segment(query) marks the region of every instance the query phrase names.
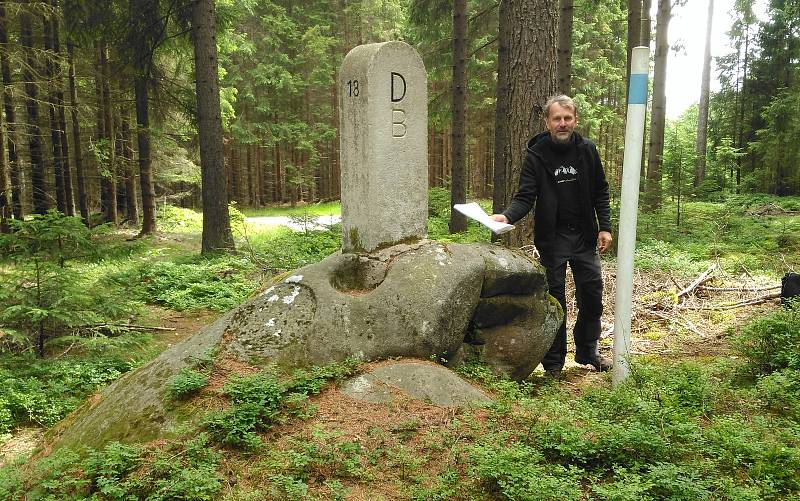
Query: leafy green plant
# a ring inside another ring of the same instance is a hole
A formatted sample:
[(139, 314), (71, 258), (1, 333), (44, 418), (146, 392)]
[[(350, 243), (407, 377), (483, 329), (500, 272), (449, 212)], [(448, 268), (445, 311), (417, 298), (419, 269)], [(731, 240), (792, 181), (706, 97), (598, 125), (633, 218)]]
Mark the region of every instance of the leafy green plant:
[(219, 461), (219, 454), (211, 448), (206, 435), (202, 433), (195, 438), (182, 442), (170, 442), (158, 447), (111, 443), (101, 450), (87, 450), (83, 455), (69, 449), (60, 449), (36, 463), (27, 478), (21, 481), (12, 476), (7, 468), (0, 471), (0, 495), (13, 496), (21, 495), (26, 499), (58, 500), (71, 499), (114, 500), (145, 499), (157, 501), (176, 500), (208, 501), (215, 500), (222, 485), (222, 477), (216, 472)]
[(793, 417), (796, 421), (800, 416), (800, 370), (792, 369), (784, 369), (770, 373), (759, 378), (756, 387), (757, 393), (766, 406), (773, 411), (786, 414)]
[(271, 495), (277, 498), (289, 501), (300, 501), (305, 500), (308, 492), (308, 486), (305, 481), (286, 475), (279, 474), (268, 477), (271, 483), (270, 490)]
[(178, 207), (173, 205), (166, 204), (158, 206), (158, 225), (163, 231), (180, 232), (200, 232), (202, 228), (202, 214), (192, 209)]
[(487, 441), (472, 448), (471, 452), (473, 464), (469, 473), (482, 479), (500, 492), (505, 498), (513, 500), (549, 501), (562, 500), (578, 500), (583, 498), (580, 486), (580, 472), (577, 468), (548, 464), (537, 450), (529, 446), (515, 442), (507, 443), (500, 437), (491, 437)]
[(279, 206), (257, 208), (243, 207), (242, 212), (248, 217), (264, 217), (285, 216), (298, 212), (298, 209), (301, 209), (303, 213), (307, 213), (311, 215), (318, 216), (339, 215), (341, 212), (341, 204), (337, 201), (332, 202), (323, 202), (293, 207)]
[(291, 270), (319, 261), (341, 248), (341, 224), (331, 225), (327, 231), (297, 232), (284, 227), (276, 232), (256, 234), (250, 237), (251, 245), (259, 261), (275, 273)]
[(257, 287), (257, 283), (247, 277), (247, 273), (252, 270), (252, 264), (244, 257), (221, 255), (208, 259), (198, 256), (191, 256), (171, 261), (150, 262), (145, 260), (135, 267), (110, 276), (110, 280), (118, 284), (133, 284), (132, 291), (140, 300), (165, 306), (177, 310), (210, 309), (220, 311), (225, 311), (240, 303)]
[(769, 373), (783, 369), (800, 370), (800, 307), (791, 309), (782, 309), (763, 317), (755, 319), (744, 327), (741, 332), (734, 340), (734, 345), (741, 355), (747, 359), (753, 369), (761, 373)]
[(117, 358), (77, 359), (65, 359), (56, 361), (36, 360), (29, 357), (7, 356), (0, 359), (0, 432), (9, 430), (12, 426), (24, 424), (51, 425), (60, 420), (79, 405), (90, 394), (106, 384), (117, 379), (133, 367), (133, 363)]
[(449, 218), (451, 209), (450, 198), (450, 193), (448, 189), (433, 187), (428, 190), (428, 213), (429, 217), (440, 218)]
[(167, 383), (167, 391), (169, 396), (174, 399), (182, 399), (187, 398), (195, 394), (208, 383), (209, 376), (194, 369), (185, 367)]
[(203, 421), (203, 425), (210, 433), (213, 438), (223, 444), (252, 450), (261, 447), (261, 441), (256, 432), (265, 430), (288, 414), (298, 415), (302, 413), (305, 401), (309, 395), (319, 393), (327, 381), (340, 378), (352, 373), (356, 363), (352, 360), (341, 364), (334, 364), (324, 367), (316, 367), (308, 371), (296, 371), (293, 378), (282, 382), (274, 371), (263, 371), (250, 376), (234, 378), (223, 387), (223, 394), (230, 399), (230, 409), (209, 414)]

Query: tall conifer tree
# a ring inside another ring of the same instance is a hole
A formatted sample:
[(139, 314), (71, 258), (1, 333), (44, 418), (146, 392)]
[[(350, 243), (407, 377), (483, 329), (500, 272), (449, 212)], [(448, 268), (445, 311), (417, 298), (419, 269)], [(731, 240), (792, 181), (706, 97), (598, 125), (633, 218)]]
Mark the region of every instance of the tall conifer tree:
[[(496, 127), (507, 127), (505, 134), (496, 145), (497, 153), (495, 167), (506, 173), (503, 207), (507, 207), (518, 186), (527, 140), (535, 133), (543, 128), (544, 106), (546, 100), (556, 91), (556, 59), (558, 13), (556, 3), (548, 0), (501, 0), (500, 20), (501, 26), (505, 23), (506, 29), (500, 31), (501, 36), (500, 45), (508, 50), (507, 59), (500, 53), (499, 62), (508, 66), (499, 68), (499, 73), (504, 81), (502, 87), (499, 76), (497, 101), (499, 110), (505, 110), (506, 116), (497, 115)], [(523, 222), (518, 230), (508, 233), (508, 243), (517, 247), (530, 243), (530, 225)]]
[(194, 43), (198, 126), (200, 138), (200, 151), (202, 182), (203, 217), (202, 254), (235, 248), (230, 226), (225, 174), (224, 170), (222, 124), (220, 105), (216, 37), (215, 4), (214, 0), (197, 0), (192, 7), (192, 36)]

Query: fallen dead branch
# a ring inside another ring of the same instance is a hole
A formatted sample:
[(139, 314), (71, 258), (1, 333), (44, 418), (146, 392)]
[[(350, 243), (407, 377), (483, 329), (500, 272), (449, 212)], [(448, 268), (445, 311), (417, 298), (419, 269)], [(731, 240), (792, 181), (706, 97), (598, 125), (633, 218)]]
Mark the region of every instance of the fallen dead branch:
[(653, 315), (669, 322), (678, 324), (686, 329), (691, 331), (696, 334), (700, 337), (706, 337), (706, 335), (702, 332), (689, 320), (672, 317), (657, 311), (650, 311)]
[(731, 304), (723, 305), (701, 306), (696, 306), (680, 305), (678, 308), (690, 310), (725, 310), (760, 304), (764, 303), (770, 300), (780, 298), (780, 292), (769, 294), (755, 298)]
[(688, 286), (676, 294), (678, 299), (689, 294), (695, 290), (699, 286), (708, 280), (717, 268), (717, 264), (714, 263)]
[(83, 328), (102, 329), (106, 329), (110, 330), (115, 329), (134, 330), (143, 331), (175, 331), (177, 328), (168, 327), (150, 326), (131, 324), (98, 323), (96, 324), (91, 324), (83, 326)]
[(781, 289), (781, 285), (775, 285), (760, 287), (716, 287), (712, 286), (700, 285), (698, 289), (721, 292), (761, 292), (769, 290)]

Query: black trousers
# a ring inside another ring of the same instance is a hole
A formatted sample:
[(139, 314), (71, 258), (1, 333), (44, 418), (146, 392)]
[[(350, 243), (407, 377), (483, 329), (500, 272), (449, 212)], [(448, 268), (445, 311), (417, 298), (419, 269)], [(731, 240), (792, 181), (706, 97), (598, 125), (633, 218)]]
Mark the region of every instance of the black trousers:
[(554, 342), (542, 361), (545, 370), (560, 369), (564, 366), (567, 350), (565, 282), (567, 264), (571, 267), (576, 289), (577, 317), (573, 332), (576, 349), (576, 358), (581, 359), (592, 357), (597, 353), (601, 329), (601, 318), (603, 310), (602, 299), (603, 286), (600, 260), (595, 242), (585, 242), (582, 234), (578, 229), (564, 229), (558, 232), (553, 251), (546, 253), (540, 251), (541, 264), (545, 267), (550, 294), (561, 304), (564, 311), (564, 320), (559, 329)]

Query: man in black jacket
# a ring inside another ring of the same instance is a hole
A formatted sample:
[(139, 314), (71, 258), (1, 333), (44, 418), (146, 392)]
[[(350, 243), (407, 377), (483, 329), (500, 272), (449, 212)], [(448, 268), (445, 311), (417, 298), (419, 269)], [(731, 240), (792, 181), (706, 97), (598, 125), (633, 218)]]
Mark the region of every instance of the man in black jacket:
[(520, 177), (519, 189), (504, 213), (491, 216), (498, 221), (512, 223), (522, 218), (533, 208), (535, 230), (534, 241), (546, 271), (550, 294), (558, 300), (565, 312), (565, 318), (550, 349), (543, 359), (542, 364), (548, 376), (556, 379), (560, 378), (567, 351), (565, 288), (566, 265), (570, 265), (575, 283), (578, 312), (573, 333), (576, 347), (575, 362), (591, 365), (597, 370), (604, 371), (610, 369), (611, 361), (599, 354), (598, 343), (601, 332), (602, 298), (603, 285), (599, 255), (609, 249), (612, 243), (608, 186), (596, 146), (574, 131), (578, 117), (575, 103), (568, 96), (560, 95), (549, 99), (545, 107), (547, 131), (534, 136), (527, 144), (527, 151)]

